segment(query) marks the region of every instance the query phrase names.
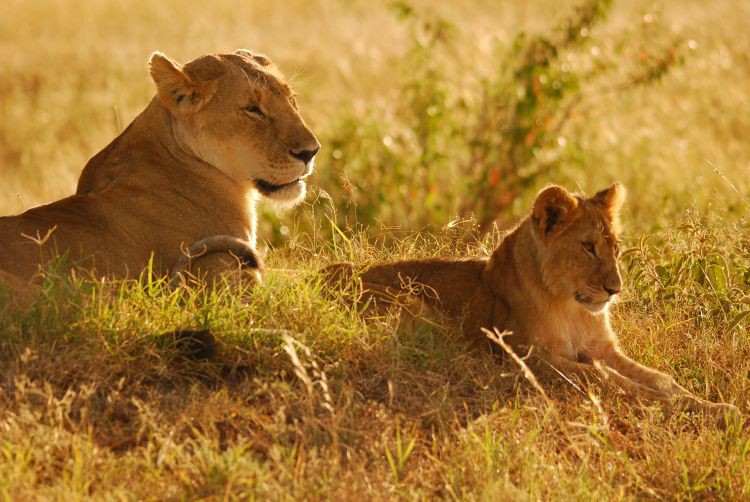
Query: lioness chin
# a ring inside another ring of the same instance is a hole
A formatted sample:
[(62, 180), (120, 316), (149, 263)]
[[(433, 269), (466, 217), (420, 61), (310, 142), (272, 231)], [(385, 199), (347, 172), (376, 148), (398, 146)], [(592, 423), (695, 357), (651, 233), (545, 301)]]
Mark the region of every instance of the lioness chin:
[(739, 411), (733, 405), (710, 403), (695, 396), (668, 375), (635, 362), (622, 352), (610, 324), (608, 305), (621, 290), (622, 282), (618, 267), (618, 211), (626, 192), (620, 184), (615, 184), (591, 197), (569, 193), (561, 187), (553, 186), (542, 191), (535, 200), (532, 212), (505, 236), (489, 259), (468, 259), (446, 258), (380, 263), (359, 271), (350, 263), (333, 264), (322, 271), (326, 280), (342, 288), (350, 285), (356, 280), (361, 281), (361, 300), (371, 300), (377, 305), (403, 305), (421, 312), (437, 309), (456, 319), (461, 319), (464, 336), (487, 343), (486, 330), (512, 333), (507, 341), (516, 348), (533, 346), (539, 349), (546, 359), (565, 370), (590, 371), (593, 363), (604, 369), (615, 384), (642, 397), (664, 403), (669, 407), (706, 412), (717, 418), (720, 425), (739, 419)]
[[(179, 258), (183, 249), (210, 236), (221, 235), (245, 242), (252, 253), (256, 238), (255, 202), (259, 194), (285, 206), (295, 204), (305, 196), (305, 178), (312, 172), (314, 156), (321, 145), (300, 116), (294, 93), (268, 58), (242, 49), (234, 53), (203, 56), (183, 66), (157, 52), (150, 57), (150, 73), (158, 92), (143, 112), (120, 135), (85, 165), (74, 196), (28, 210), (21, 215), (0, 217), (0, 282), (12, 291), (24, 288), (54, 255), (65, 255), (70, 262), (98, 274), (116, 278), (137, 277), (150, 262), (156, 274), (166, 274)], [(224, 269), (227, 253), (212, 253), (199, 260), (203, 271), (216, 274)], [(43, 243), (29, 237), (50, 235)], [(260, 263), (259, 259), (244, 259), (248, 263)], [(23, 302), (24, 294), (16, 295)]]

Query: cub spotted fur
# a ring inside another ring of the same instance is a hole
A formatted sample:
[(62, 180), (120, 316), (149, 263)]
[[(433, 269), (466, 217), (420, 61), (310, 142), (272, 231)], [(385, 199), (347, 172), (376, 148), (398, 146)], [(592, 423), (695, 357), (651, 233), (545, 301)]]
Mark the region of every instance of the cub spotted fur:
[[(102, 275), (119, 278), (137, 276), (151, 259), (156, 273), (165, 275), (181, 255), (181, 249), (210, 236), (223, 235), (246, 243), (244, 254), (252, 253), (256, 238), (255, 200), (259, 194), (283, 204), (295, 204), (305, 196), (305, 178), (313, 170), (313, 159), (320, 145), (299, 114), (294, 94), (267, 57), (244, 50), (233, 53), (203, 56), (183, 66), (157, 52), (150, 57), (150, 72), (158, 92), (143, 112), (113, 141), (87, 163), (80, 177), (76, 193), (68, 198), (30, 209), (23, 214), (0, 218), (0, 280), (23, 303), (23, 293), (32, 277), (56, 254), (66, 255), (69, 262)], [(223, 270), (228, 253), (210, 253), (200, 260), (200, 267), (209, 272)], [(43, 246), (28, 238), (49, 234)], [(245, 259), (251, 264), (259, 260)]]
[(364, 294), (378, 302), (413, 303), (439, 309), (453, 318), (462, 318), (465, 336), (488, 342), (482, 329), (512, 332), (508, 340), (514, 346), (536, 346), (548, 358), (568, 369), (590, 368), (593, 361), (607, 367), (615, 382), (648, 398), (695, 410), (708, 411), (723, 419), (725, 414), (738, 416), (737, 409), (731, 405), (709, 403), (694, 396), (668, 375), (638, 363), (624, 354), (610, 325), (608, 305), (622, 287), (618, 264), (618, 211), (626, 192), (620, 184), (615, 184), (591, 197), (569, 193), (561, 187), (553, 186), (542, 191), (535, 201), (532, 212), (504, 237), (489, 259), (428, 259), (376, 264), (357, 274), (352, 264), (334, 264), (323, 271), (330, 280), (348, 283), (358, 274)]

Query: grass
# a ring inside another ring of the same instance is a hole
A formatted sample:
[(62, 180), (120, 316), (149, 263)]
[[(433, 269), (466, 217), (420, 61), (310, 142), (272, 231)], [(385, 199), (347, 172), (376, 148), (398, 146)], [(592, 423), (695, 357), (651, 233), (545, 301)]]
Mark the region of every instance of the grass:
[[(416, 0), (407, 6), (333, 0), (241, 3), (223, 0), (188, 10), (176, 2), (92, 2), (84, 7), (58, 2), (9, 2), (0, 18), (0, 213), (9, 214), (71, 193), (83, 164), (131, 120), (154, 92), (144, 65), (149, 52), (159, 49), (183, 61), (204, 53), (245, 46), (268, 53), (295, 81), (304, 113), (323, 143), (308, 204), (283, 216), (264, 209), (262, 237), (271, 269), (264, 285), (240, 294), (226, 290), (173, 293), (161, 282), (88, 281), (51, 270), (35, 309), (25, 316), (0, 313), (0, 493), (4, 499), (435, 499), (745, 499), (750, 497), (750, 435), (744, 430), (721, 431), (697, 416), (664, 416), (660, 409), (595, 386), (576, 387), (547, 371), (537, 375), (553, 408), (510, 360), (470, 350), (454, 331), (394, 316), (363, 320), (340, 296), (325, 294), (314, 271), (336, 260), (365, 261), (448, 254), (485, 256), (499, 237), (494, 229), (478, 237), (456, 213), (473, 192), (457, 180), (473, 171), (463, 171), (480, 95), (493, 88), (499, 96), (509, 81), (497, 64), (507, 61), (519, 30), (546, 37), (574, 5), (544, 0), (523, 3), (472, 1), (457, 6)], [(700, 397), (734, 403), (746, 412), (750, 395), (750, 269), (748, 101), (750, 76), (748, 6), (728, 0), (706, 3), (688, 0), (676, 3), (615, 2), (584, 44), (566, 51), (562, 61), (576, 72), (602, 67), (595, 87), (585, 78), (558, 103), (561, 108), (580, 96), (581, 106), (531, 156), (545, 152), (544, 174), (526, 179), (500, 216), (500, 228), (526, 212), (537, 187), (552, 181), (591, 192), (618, 178), (629, 187), (623, 265), (627, 289), (613, 310), (613, 322), (628, 355), (671, 374)], [(209, 361), (188, 361), (160, 334), (173, 328), (210, 328), (220, 340), (218, 355)], [(679, 56), (660, 79), (619, 92), (602, 91), (654, 63), (654, 58), (673, 47)], [(413, 92), (415, 86), (440, 112), (426, 122)], [(439, 25), (447, 37), (425, 51), (418, 40)]]

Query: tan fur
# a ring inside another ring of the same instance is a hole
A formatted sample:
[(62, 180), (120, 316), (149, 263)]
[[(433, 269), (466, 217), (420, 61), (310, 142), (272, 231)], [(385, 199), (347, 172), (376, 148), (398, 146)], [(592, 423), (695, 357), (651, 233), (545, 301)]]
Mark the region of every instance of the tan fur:
[(171, 287), (175, 288), (182, 284), (189, 284), (193, 282), (200, 282), (203, 278), (196, 276), (195, 263), (201, 263), (205, 257), (217, 253), (226, 253), (230, 255), (222, 266), (222, 270), (236, 272), (240, 280), (244, 277), (252, 283), (256, 284), (262, 282), (261, 273), (264, 268), (263, 262), (248, 242), (231, 236), (223, 235), (218, 235), (206, 238), (194, 243), (185, 249), (172, 268), (169, 274)]
[[(305, 178), (312, 170), (312, 157), (320, 145), (300, 116), (293, 93), (267, 58), (242, 49), (236, 53), (203, 56), (183, 67), (160, 53), (151, 55), (150, 70), (158, 94), (125, 131), (87, 163), (79, 179), (76, 195), (31, 209), (20, 215), (0, 218), (0, 271), (6, 283), (27, 284), (54, 254), (65, 254), (69, 263), (106, 275), (119, 278), (137, 276), (152, 258), (156, 273), (166, 274), (181, 254), (182, 247), (218, 233), (244, 241), (254, 248), (256, 221), (254, 206), (258, 192), (286, 205), (297, 202), (305, 195)], [(26, 236), (43, 236), (54, 227), (51, 235), (42, 246)], [(219, 259), (212, 255), (202, 260), (209, 270)]]
[[(708, 403), (692, 395), (668, 375), (635, 362), (622, 352), (610, 324), (607, 304), (622, 287), (618, 268), (617, 213), (625, 193), (622, 185), (616, 184), (590, 198), (569, 193), (561, 187), (548, 187), (537, 196), (531, 215), (522, 220), (500, 243), (489, 259), (462, 259), (446, 258), (375, 264), (360, 273), (363, 294), (381, 302), (405, 303), (403, 295), (411, 295), (455, 318), (462, 318), (464, 335), (482, 343), (488, 342), (482, 328), (513, 332), (509, 340), (514, 347), (535, 346), (552, 362), (568, 370), (589, 368), (595, 360), (608, 370), (611, 379), (627, 390), (636, 391), (640, 396), (669, 403), (674, 406), (714, 413), (721, 419), (726, 414), (737, 417), (737, 409), (730, 405)], [(331, 281), (347, 284), (357, 275), (353, 265), (337, 264), (326, 269), (325, 274)]]

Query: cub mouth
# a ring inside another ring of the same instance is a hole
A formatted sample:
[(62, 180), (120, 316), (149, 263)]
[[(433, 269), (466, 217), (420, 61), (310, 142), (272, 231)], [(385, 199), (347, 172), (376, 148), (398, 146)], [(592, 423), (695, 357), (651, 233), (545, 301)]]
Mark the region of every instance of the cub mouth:
[(574, 299), (580, 303), (591, 303), (591, 299), (588, 297), (580, 293), (576, 292), (574, 294)]
[(600, 301), (594, 301), (590, 298), (580, 293), (576, 292), (574, 295), (575, 300), (580, 304), (587, 310), (593, 313), (597, 313), (602, 311), (608, 304), (610, 300)]

